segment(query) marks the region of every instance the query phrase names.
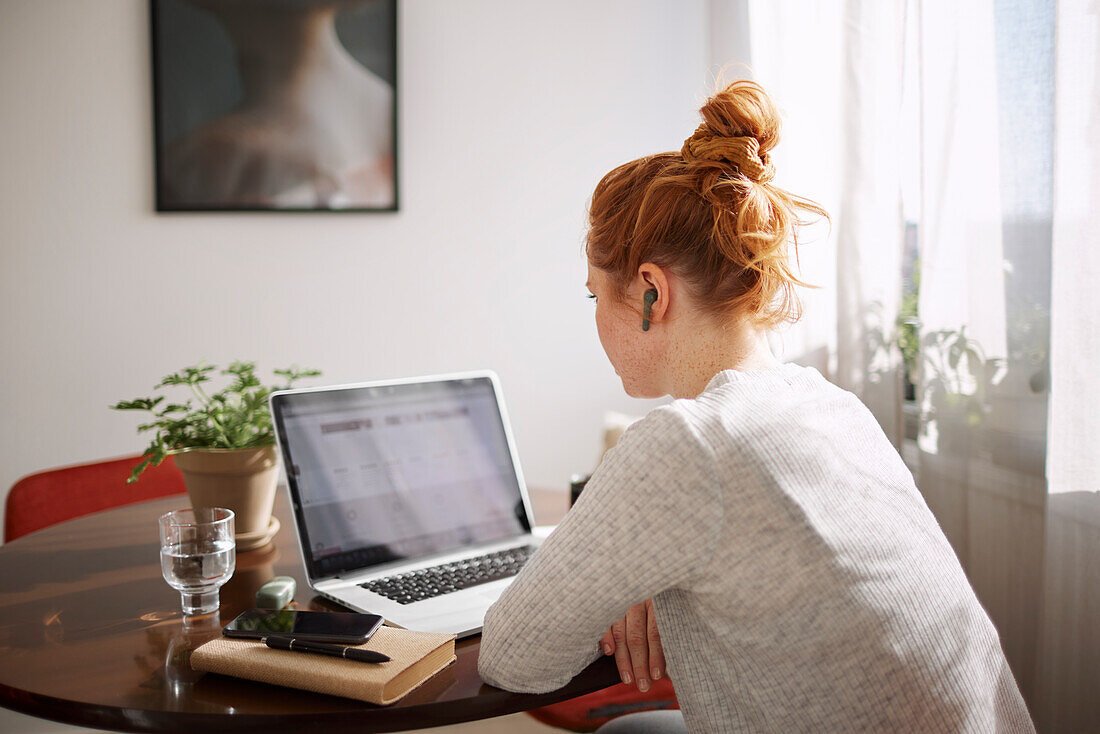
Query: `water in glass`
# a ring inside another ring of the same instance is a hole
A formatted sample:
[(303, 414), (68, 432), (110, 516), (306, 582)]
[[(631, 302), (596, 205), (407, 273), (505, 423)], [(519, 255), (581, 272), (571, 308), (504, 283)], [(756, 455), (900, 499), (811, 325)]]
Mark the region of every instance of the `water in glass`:
[(181, 510), (168, 513), (160, 518), (161, 542), (160, 556), (163, 576), (169, 585), (181, 592), (181, 602), (184, 614), (189, 615), (209, 613), (218, 610), (218, 590), (232, 575), (235, 568), (235, 549), (233, 512), (222, 508), (205, 508), (198, 511)]

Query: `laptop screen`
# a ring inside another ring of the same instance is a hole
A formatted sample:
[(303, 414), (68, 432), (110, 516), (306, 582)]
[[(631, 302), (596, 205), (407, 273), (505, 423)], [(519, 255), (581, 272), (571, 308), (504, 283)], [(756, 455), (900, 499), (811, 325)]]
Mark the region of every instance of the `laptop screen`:
[(273, 397), (273, 409), (306, 560), (314, 578), (509, 538), (530, 530), (502, 417), (492, 381), (487, 376), (451, 380), (285, 393)]

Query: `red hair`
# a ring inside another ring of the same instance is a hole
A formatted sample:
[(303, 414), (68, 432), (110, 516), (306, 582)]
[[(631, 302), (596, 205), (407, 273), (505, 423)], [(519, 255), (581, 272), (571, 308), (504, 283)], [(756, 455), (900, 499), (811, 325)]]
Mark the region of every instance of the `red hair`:
[(800, 210), (828, 218), (827, 212), (817, 204), (771, 185), (774, 170), (767, 154), (778, 143), (781, 125), (778, 113), (767, 93), (754, 82), (739, 80), (711, 97), (702, 108), (703, 125), (685, 142), (683, 150), (643, 157), (615, 168), (600, 181), (591, 200), (586, 250), (590, 264), (606, 272), (621, 299), (643, 263), (651, 262), (671, 271), (686, 282), (694, 301), (716, 316), (747, 315), (766, 327), (799, 319), (801, 309), (793, 286), (806, 285), (796, 277), (788, 261), (788, 242), (797, 247), (796, 227), (809, 223), (797, 217)]

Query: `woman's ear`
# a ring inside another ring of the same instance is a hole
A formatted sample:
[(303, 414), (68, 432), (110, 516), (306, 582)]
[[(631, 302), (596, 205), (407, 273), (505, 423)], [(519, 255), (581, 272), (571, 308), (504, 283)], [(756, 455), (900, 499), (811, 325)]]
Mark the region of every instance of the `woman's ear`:
[(671, 291), (669, 279), (664, 269), (654, 263), (643, 263), (639, 268), (638, 275), (635, 282), (630, 290), (632, 296), (636, 294), (642, 299), (638, 304), (642, 314), (642, 327), (644, 331), (648, 331), (651, 324), (660, 323), (666, 319), (671, 299)]

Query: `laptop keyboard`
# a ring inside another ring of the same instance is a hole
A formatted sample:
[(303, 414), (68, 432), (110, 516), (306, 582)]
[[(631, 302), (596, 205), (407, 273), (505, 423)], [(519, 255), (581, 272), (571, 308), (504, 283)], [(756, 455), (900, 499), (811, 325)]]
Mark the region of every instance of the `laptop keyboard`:
[(516, 575), (535, 550), (535, 546), (525, 546), (404, 573), (367, 582), (359, 586), (402, 604), (407, 604)]

